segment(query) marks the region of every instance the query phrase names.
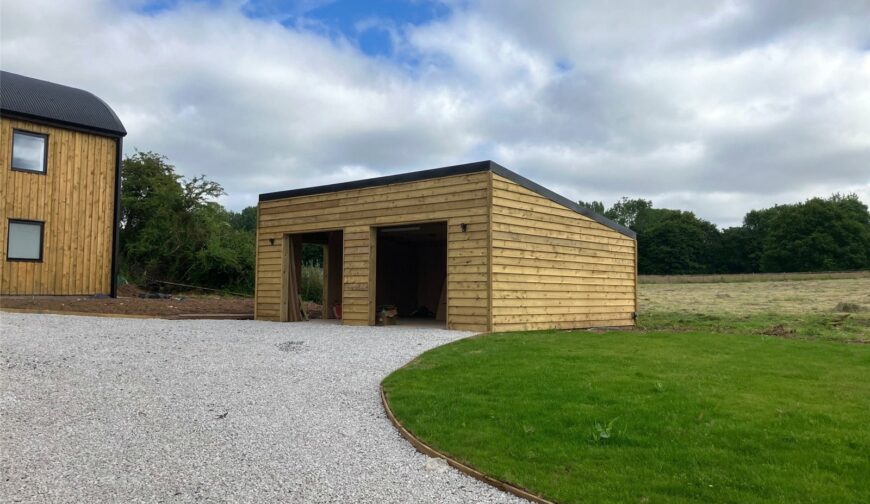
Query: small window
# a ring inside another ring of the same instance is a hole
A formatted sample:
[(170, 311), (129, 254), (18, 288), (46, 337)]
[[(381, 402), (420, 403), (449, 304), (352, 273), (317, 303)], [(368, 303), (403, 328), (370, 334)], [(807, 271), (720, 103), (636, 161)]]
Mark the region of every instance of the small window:
[(22, 131), (14, 130), (13, 134), (12, 165), (12, 170), (26, 171), (40, 173), (45, 173), (46, 169), (48, 136), (46, 135)]
[(43, 237), (43, 233), (44, 223), (37, 221), (13, 220), (9, 219), (9, 224), (7, 242), (7, 260), (26, 261), (42, 261)]

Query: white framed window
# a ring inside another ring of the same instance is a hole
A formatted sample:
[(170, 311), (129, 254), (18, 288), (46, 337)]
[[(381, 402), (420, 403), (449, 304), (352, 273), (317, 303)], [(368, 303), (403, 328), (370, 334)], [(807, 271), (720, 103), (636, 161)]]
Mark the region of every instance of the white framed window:
[(28, 261), (41, 262), (43, 258), (43, 245), (44, 223), (40, 221), (9, 219), (8, 223), (7, 246), (6, 257), (8, 261)]
[(48, 135), (18, 130), (13, 130), (12, 153), (12, 161), (11, 166), (12, 170), (23, 171), (45, 174), (46, 172), (48, 145)]

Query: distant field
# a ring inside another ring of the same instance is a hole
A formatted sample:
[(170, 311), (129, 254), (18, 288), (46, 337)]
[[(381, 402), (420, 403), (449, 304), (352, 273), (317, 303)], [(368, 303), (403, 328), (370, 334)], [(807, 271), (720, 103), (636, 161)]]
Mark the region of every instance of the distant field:
[(838, 279), (870, 278), (870, 270), (866, 271), (830, 272), (808, 273), (773, 273), (739, 274), (691, 275), (640, 275), (638, 281), (642, 284), (667, 283), (720, 283), (743, 282), (788, 281), (802, 281), (815, 280)]
[(851, 303), (870, 310), (870, 275), (862, 277), (828, 280), (737, 282), (709, 283), (665, 283), (643, 284), (639, 286), (640, 312), (680, 312), (743, 315), (759, 313), (785, 313), (792, 314), (833, 312), (840, 303)]
[(706, 283), (648, 283), (639, 285), (639, 327), (648, 330), (670, 330), (703, 329), (721, 333), (750, 333), (809, 339), (826, 339), (856, 342), (870, 342), (870, 275), (839, 279), (794, 281), (788, 280), (770, 281)]

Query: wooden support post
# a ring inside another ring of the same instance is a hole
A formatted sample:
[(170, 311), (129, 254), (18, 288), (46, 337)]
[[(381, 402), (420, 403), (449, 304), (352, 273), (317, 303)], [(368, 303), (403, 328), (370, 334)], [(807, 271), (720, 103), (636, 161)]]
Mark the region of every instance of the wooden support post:
[(323, 257), (324, 281), (323, 308), (327, 318), (335, 318), (335, 306), (341, 304), (342, 283), (341, 279), (342, 271), (342, 265), (344, 246), (344, 233), (341, 231), (330, 231), (327, 247), (327, 252)]
[(280, 320), (284, 322), (300, 321), (306, 318), (301, 305), (301, 299), (299, 293), (299, 286), (301, 282), (301, 251), (302, 245), (301, 236), (285, 235), (283, 239), (282, 248), (282, 292)]
[(370, 244), (369, 267), (369, 298), (368, 321), (368, 325), (372, 326), (376, 325), (377, 297), (376, 283), (377, 273), (377, 243), (378, 231), (376, 227), (370, 227)]
[(447, 278), (446, 275), (442, 285), (441, 290), (437, 307), (435, 312), (436, 314), (435, 320), (441, 322), (446, 322), (447, 316)]
[(302, 236), (298, 234), (291, 235), (293, 248), (294, 260), (294, 268), (295, 268), (297, 292), (298, 294), (298, 289), (301, 284), (301, 278), (303, 254), (302, 251), (303, 247)]
[(322, 318), (324, 320), (333, 318), (332, 312), (331, 293), (331, 287), (329, 282), (330, 274), (330, 249), (329, 244), (322, 246), (322, 297), (321, 301), (322, 307)]
[(284, 235), (282, 239), (282, 268), (280, 318), (281, 323), (290, 321), (290, 308), (291, 296), (290, 285), (291, 263), (291, 258), (292, 250), (291, 246), (290, 235)]

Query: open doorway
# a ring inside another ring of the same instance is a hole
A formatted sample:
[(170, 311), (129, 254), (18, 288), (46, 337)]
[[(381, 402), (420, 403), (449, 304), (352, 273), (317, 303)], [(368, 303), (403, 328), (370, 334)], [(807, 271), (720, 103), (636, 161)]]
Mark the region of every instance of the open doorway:
[(385, 227), (377, 229), (376, 264), (376, 320), (382, 324), (421, 325), (446, 327), (447, 251), (447, 222), (430, 223)]
[(282, 301), (282, 321), (298, 321), (312, 319), (341, 319), (343, 240), (343, 231), (332, 231), (303, 233), (286, 235), (284, 241), (284, 295)]

